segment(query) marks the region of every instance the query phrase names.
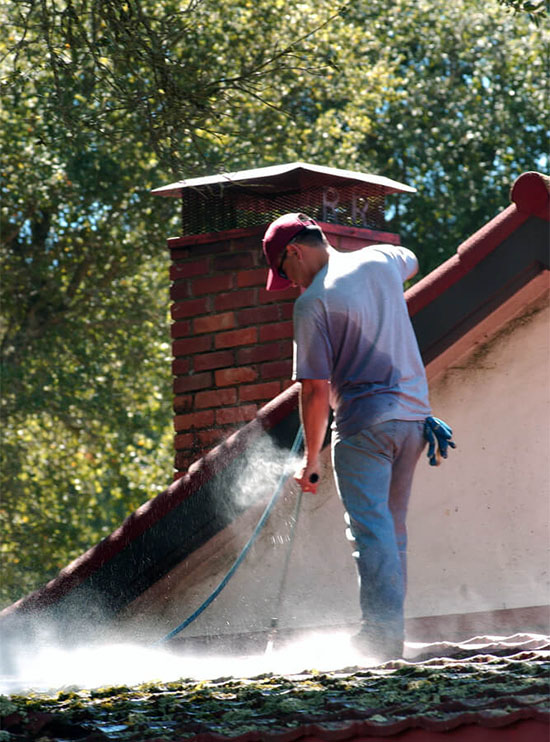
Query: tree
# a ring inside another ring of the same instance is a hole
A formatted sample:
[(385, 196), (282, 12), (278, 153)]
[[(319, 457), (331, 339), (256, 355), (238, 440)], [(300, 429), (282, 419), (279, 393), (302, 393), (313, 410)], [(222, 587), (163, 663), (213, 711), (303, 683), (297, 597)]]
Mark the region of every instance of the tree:
[[(508, 205), (510, 185), (523, 171), (548, 168), (548, 137), (545, 68), (545, 32), (525, 15), (507, 13), (497, 1), (481, 4), (476, 0), (461, 0), (451, 4), (438, 0), (397, 0), (391, 3), (356, 2), (315, 35), (315, 53), (322, 72), (316, 76), (304, 68), (268, 91), (272, 108), (257, 110), (251, 101), (244, 102), (231, 116), (231, 126), (246, 134), (234, 139), (229, 127), (212, 140), (209, 152), (231, 150), (235, 168), (298, 159), (382, 174), (417, 187), (417, 195), (395, 199), (389, 211), (389, 229), (401, 234), (403, 242), (419, 254), (423, 276), (454, 252), (462, 241)], [(261, 141), (254, 133), (262, 131)]]
[(116, 527), (129, 512), (167, 486), (172, 472), (167, 263), (161, 247), (172, 229), (178, 233), (173, 204), (151, 197), (150, 189), (167, 179), (225, 167), (227, 153), (209, 151), (209, 143), (247, 99), (260, 110), (263, 81), (292, 76), (295, 65), (310, 64), (306, 40), (335, 13), (333, 5), (322, 1), (306, 21), (283, 3), (191, 0), (185, 7), (167, 0), (32, 2), (2, 3), (1, 18), (7, 37), (3, 52), (1, 132), (4, 172), (1, 225), (3, 298), (1, 334), (3, 399), (2, 497), (4, 600), (13, 600), (55, 574), (66, 562)]
[(546, 17), (547, 5), (546, 0), (539, 0), (539, 2), (533, 2), (529, 0), (499, 0), (500, 4), (508, 8), (515, 13), (525, 13), (537, 26), (542, 19)]
[(273, 159), (307, 159), (385, 175), (417, 187), (418, 194), (397, 200), (388, 224), (420, 257), (423, 276), (454, 252), (460, 243), (508, 204), (510, 185), (523, 171), (547, 168), (549, 132), (546, 113), (545, 34), (526, 17), (504, 13), (499, 5), (465, 0), (451, 4), (429, 0), (398, 0), (392, 3), (356, 3), (323, 33), (330, 37), (331, 67), (318, 82), (296, 95), (296, 87), (281, 91), (280, 108), (291, 115), (286, 123), (282, 115), (271, 127), (263, 120), (264, 156)]
[[(421, 0), (416, 3), (396, 2), (375, 22), (388, 31), (386, 39), (396, 51), (394, 97), (380, 114), (375, 129), (365, 137), (360, 149), (380, 172), (388, 170), (418, 189), (418, 196), (405, 202), (393, 222), (405, 241), (423, 257), (423, 272), (431, 270), (469, 235), (498, 213), (509, 201), (509, 189), (515, 178), (523, 172), (547, 166), (548, 125), (545, 111), (544, 35), (525, 18), (503, 15), (499, 7), (468, 2), (443, 4)], [(365, 24), (373, 20), (363, 16)]]
[(386, 175), (418, 187), (418, 194), (392, 204), (390, 225), (419, 255), (424, 274), (453, 252), (459, 243), (507, 204), (509, 185), (522, 170), (542, 168), (547, 140), (543, 55), (544, 33), (524, 14), (507, 13), (498, 2), (426, 0), (363, 1), (337, 6), (325, 0), (191, 0), (184, 6), (175, 0), (43, 0), (0, 3), (4, 34), (0, 141), (5, 162), (1, 221), (2, 245), (3, 319), (0, 327), (3, 370), (2, 518), (4, 534), (3, 601), (13, 600), (39, 584), (121, 522), (126, 513), (167, 486), (172, 462), (166, 260), (161, 248), (167, 235), (179, 233), (175, 203), (151, 197), (150, 188), (179, 178), (301, 159)]

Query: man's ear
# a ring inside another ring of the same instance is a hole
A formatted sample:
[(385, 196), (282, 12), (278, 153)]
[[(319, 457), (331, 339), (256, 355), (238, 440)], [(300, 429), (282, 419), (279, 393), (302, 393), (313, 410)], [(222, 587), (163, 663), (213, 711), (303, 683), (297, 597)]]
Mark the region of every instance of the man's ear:
[(292, 243), (288, 246), (287, 250), (291, 251), (291, 254), (293, 254), (301, 261), (303, 257), (303, 253), (301, 245), (298, 243)]

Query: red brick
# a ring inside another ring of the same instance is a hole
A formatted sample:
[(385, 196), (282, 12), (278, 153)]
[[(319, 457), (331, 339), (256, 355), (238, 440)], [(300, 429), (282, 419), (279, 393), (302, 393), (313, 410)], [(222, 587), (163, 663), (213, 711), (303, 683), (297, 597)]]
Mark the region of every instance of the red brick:
[(241, 402), (247, 401), (270, 400), (279, 394), (281, 390), (281, 385), (279, 381), (273, 381), (260, 384), (250, 385), (244, 385), (239, 388), (239, 398)]
[(195, 406), (199, 409), (211, 407), (216, 407), (235, 404), (237, 400), (237, 392), (235, 388), (226, 388), (226, 389), (198, 392), (195, 396)]
[(189, 335), (191, 331), (191, 323), (188, 321), (179, 321), (172, 324), (170, 329), (172, 338), (183, 337)]
[(269, 343), (267, 344), (239, 349), (237, 352), (236, 359), (238, 365), (248, 365), (261, 362), (279, 359), (283, 358), (283, 345), (280, 343)]
[(247, 290), (235, 291), (219, 295), (214, 298), (214, 307), (216, 310), (223, 311), (229, 309), (251, 306), (255, 306), (257, 304), (256, 289), (249, 289)]
[(181, 248), (177, 249), (170, 249), (170, 256), (173, 262), (181, 262), (190, 258), (193, 257), (189, 249)]
[(174, 448), (177, 450), (183, 450), (190, 449), (193, 445), (195, 438), (194, 434), (190, 433), (184, 433), (175, 435), (174, 440)]
[(213, 294), (233, 288), (233, 275), (229, 273), (216, 276), (208, 276), (203, 278), (197, 279), (192, 282), (192, 287), (193, 293), (196, 297), (202, 294)]
[(267, 279), (267, 268), (260, 268), (246, 271), (240, 271), (237, 275), (237, 287), (260, 286), (265, 286)]
[[(203, 260), (183, 263), (173, 263), (170, 268), (170, 278), (175, 281), (179, 279), (188, 278), (196, 276), (208, 274), (210, 270), (210, 262), (207, 258)], [(175, 257), (173, 253), (171, 257)]]
[(173, 302), (188, 299), (190, 295), (189, 288), (189, 284), (186, 280), (185, 282), (179, 282), (171, 286), (169, 294), (170, 298)]
[(244, 309), (238, 312), (237, 317), (239, 325), (242, 326), (255, 325), (268, 322), (277, 322), (280, 318), (280, 310), (279, 305), (275, 304), (260, 307), (256, 307)]
[(298, 288), (291, 287), (280, 291), (268, 291), (265, 289), (260, 289), (258, 300), (260, 304), (276, 302), (281, 302), (296, 299), (300, 294), (300, 289)]
[(254, 268), (254, 261), (252, 253), (228, 253), (214, 257), (214, 269), (218, 271), (229, 271), (250, 268)]
[(206, 430), (198, 431), (197, 436), (198, 440), (202, 446), (211, 446), (216, 444), (227, 435), (226, 431), (221, 429), (214, 429), (212, 430)]
[(294, 302), (285, 302), (278, 306), (280, 311), (281, 319), (286, 320), (290, 320), (293, 318)]
[(212, 347), (212, 337), (208, 335), (202, 335), (197, 337), (191, 337), (174, 341), (172, 345), (172, 352), (174, 357), (185, 356), (210, 350)]
[(185, 412), (191, 409), (193, 404), (193, 395), (184, 395), (182, 396), (175, 396), (173, 403), (173, 408), (175, 412)]
[(193, 323), (194, 332), (198, 334), (214, 332), (231, 329), (235, 327), (235, 316), (233, 312), (229, 312), (221, 314), (212, 315), (195, 319)]
[(293, 337), (293, 322), (282, 322), (277, 324), (263, 325), (260, 329), (260, 342), (270, 341)]
[(250, 251), (251, 254), (256, 255), (260, 254), (263, 262), (264, 258), (261, 254), (261, 247), (263, 234), (265, 230), (261, 228), (254, 234), (249, 234), (247, 235), (243, 234), (231, 237), (229, 245), (231, 249), (238, 249), (239, 251), (246, 250)]
[(184, 394), (188, 392), (208, 388), (212, 386), (212, 374), (208, 372), (205, 373), (190, 375), (183, 377), (179, 377), (174, 380), (173, 389), (175, 394)]
[(234, 365), (234, 356), (232, 351), (222, 351), (193, 356), (193, 362), (194, 372), (203, 371), (211, 369), (222, 368)]
[(215, 373), (216, 386), (222, 386), (237, 385), (243, 383), (255, 381), (258, 375), (256, 370), (250, 367), (239, 367), (237, 368), (225, 369), (217, 371)]
[(192, 317), (196, 315), (205, 314), (209, 311), (208, 300), (207, 298), (203, 298), (199, 299), (195, 299), (187, 301), (174, 303), (171, 308), (171, 315), (174, 320), (183, 318)]
[(187, 472), (188, 468), (193, 462), (197, 460), (198, 455), (193, 455), (183, 451), (176, 453), (174, 466), (181, 471), (183, 477), (183, 473)]
[(281, 349), (280, 359), (282, 360), (288, 358), (292, 358), (293, 352), (293, 342), (291, 338), (286, 340), (281, 341), (280, 345)]
[(238, 407), (233, 407), (223, 408), (216, 410), (216, 424), (230, 424), (238, 422), (246, 422), (256, 418), (257, 406), (253, 404), (251, 405), (242, 405)]
[(188, 358), (178, 358), (172, 361), (172, 375), (177, 376), (184, 375), (188, 373), (190, 364)]
[[(215, 239), (214, 241), (206, 241), (203, 243), (195, 242), (192, 246), (192, 252), (194, 256), (209, 256), (221, 253), (227, 253), (228, 247), (227, 241)], [(194, 236), (198, 237), (199, 235)]]
[(292, 361), (285, 361), (281, 360), (262, 364), (261, 369), (261, 379), (274, 378), (290, 378), (292, 371)]
[(194, 412), (186, 414), (176, 415), (174, 418), (174, 427), (177, 432), (189, 430), (193, 428), (206, 428), (214, 424), (214, 410), (202, 410), (204, 411)]
[(251, 345), (256, 343), (258, 338), (258, 330), (254, 327), (248, 327), (246, 328), (220, 333), (215, 336), (215, 348), (226, 348), (244, 345)]
[[(228, 242), (221, 241), (216, 238), (214, 242), (200, 239), (205, 235), (199, 234), (191, 236), (192, 242), (176, 246), (169, 246), (169, 252), (173, 262), (197, 262), (212, 255), (228, 251)], [(209, 267), (204, 273), (209, 273)]]

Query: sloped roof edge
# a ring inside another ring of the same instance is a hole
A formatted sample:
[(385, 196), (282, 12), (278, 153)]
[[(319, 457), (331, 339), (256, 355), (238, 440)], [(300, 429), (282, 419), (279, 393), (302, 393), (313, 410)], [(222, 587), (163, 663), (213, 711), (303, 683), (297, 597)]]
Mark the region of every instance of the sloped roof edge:
[[(4, 617), (15, 613), (31, 611), (47, 607), (67, 594), (173, 510), (224, 468), (228, 460), (234, 460), (253, 439), (263, 431), (272, 428), (287, 417), (298, 405), (298, 385), (294, 384), (260, 410), (256, 419), (240, 430), (191, 466), (188, 472), (159, 495), (143, 505), (126, 519), (116, 531), (68, 565), (48, 584), (6, 608), (0, 615)], [(512, 204), (460, 246), (456, 254), (411, 288), (406, 295), (410, 314), (414, 316), (462, 278), (528, 219), (535, 217), (549, 220), (550, 178), (535, 172), (521, 174), (511, 189)]]
[(549, 203), (550, 199), (550, 177), (533, 171), (524, 173), (516, 179), (511, 189), (510, 196), (512, 203), (501, 213), (482, 227), (458, 247), (456, 254), (440, 265), (406, 292), (406, 298), (410, 315), (413, 316), (452, 286), (490, 253), (524, 222), (532, 216), (550, 221)]
[(298, 406), (298, 384), (294, 384), (258, 411), (256, 418), (221, 443), (193, 464), (185, 475), (174, 482), (165, 490), (130, 514), (118, 529), (70, 563), (53, 579), (42, 587), (17, 601), (0, 612), (0, 619), (15, 613), (44, 609), (57, 601), (83, 582), (93, 573), (123, 550), (127, 545), (168, 514), (227, 466), (228, 461), (236, 459), (261, 433), (275, 427)]
[[(474, 739), (489, 742), (509, 742), (529, 739), (533, 742), (544, 742), (548, 733), (549, 715), (542, 711), (528, 707), (509, 711), (505, 711), (497, 715), (481, 711), (467, 711), (441, 719), (434, 719), (427, 715), (416, 715), (391, 723), (372, 722), (368, 720), (355, 720), (341, 724), (335, 729), (316, 723), (307, 723), (286, 732), (277, 733), (247, 732), (231, 738), (233, 742), (296, 742), (369, 742), (376, 739), (399, 739), (403, 742), (415, 742), (441, 739), (440, 734), (451, 734), (453, 739), (462, 742)], [(204, 732), (198, 735), (186, 738), (186, 742), (223, 742), (227, 737), (216, 733)], [(180, 738), (177, 742), (184, 742), (184, 738)]]

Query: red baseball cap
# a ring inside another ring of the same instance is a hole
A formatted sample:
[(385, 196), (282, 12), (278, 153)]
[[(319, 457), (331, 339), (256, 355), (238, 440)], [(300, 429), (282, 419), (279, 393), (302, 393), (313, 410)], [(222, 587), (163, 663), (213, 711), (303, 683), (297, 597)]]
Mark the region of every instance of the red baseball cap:
[(291, 281), (280, 276), (278, 271), (282, 255), (286, 247), (293, 238), (306, 227), (319, 227), (313, 219), (302, 213), (288, 213), (273, 221), (266, 230), (263, 240), (263, 250), (269, 265), (268, 277), (266, 286), (266, 290), (280, 290), (285, 289), (292, 285)]

